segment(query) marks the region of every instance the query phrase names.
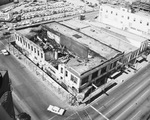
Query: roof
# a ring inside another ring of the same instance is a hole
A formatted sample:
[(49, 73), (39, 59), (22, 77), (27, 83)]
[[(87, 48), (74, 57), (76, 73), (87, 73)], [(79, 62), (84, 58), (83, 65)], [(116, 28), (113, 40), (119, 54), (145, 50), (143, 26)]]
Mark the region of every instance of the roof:
[(81, 21), (77, 20), (70, 19), (72, 20), (68, 20), (60, 22), (60, 23), (68, 26), (74, 29), (81, 29), (87, 27), (89, 27), (89, 25)]
[[(51, 29), (72, 38), (72, 39), (78, 43), (82, 43), (80, 44), (89, 48), (89, 51), (91, 51), (92, 57), (91, 57), (89, 53), (88, 58), (87, 62), (74, 57), (70, 57), (66, 63), (67, 69), (72, 72), (77, 76), (79, 76), (90, 70), (95, 68), (99, 66), (105, 62), (106, 61), (116, 56), (121, 53), (121, 52), (102, 43), (84, 34), (74, 30), (64, 25), (60, 24), (56, 22), (53, 22), (46, 25), (46, 26)], [(28, 36), (28, 33), (29, 35), (31, 29), (29, 28), (25, 29), (19, 30), (17, 31), (24, 36)], [(86, 25), (77, 24), (80, 25), (84, 28), (89, 27)], [(38, 45), (38, 42), (34, 43)]]
[(145, 11), (140, 10), (140, 11), (135, 12), (134, 14), (140, 16), (138, 17), (142, 17), (147, 18), (148, 22), (150, 18), (150, 13)]
[(81, 29), (81, 32), (88, 34), (89, 34), (95, 38), (96, 39), (110, 46), (119, 50), (120, 51), (127, 53), (133, 51), (137, 49), (136, 47), (128, 43), (127, 44), (127, 40), (126, 37), (123, 37), (119, 36), (118, 38), (108, 33), (102, 28), (101, 30), (100, 28), (98, 29), (99, 28), (95, 29), (94, 27), (91, 27), (87, 28)]
[[(105, 27), (106, 25), (102, 23), (95, 21), (93, 22), (87, 22), (90, 24), (98, 28), (102, 27), (105, 32), (110, 34), (111, 35), (115, 37), (120, 38), (123, 40), (126, 40), (126, 42), (135, 47), (138, 48), (140, 47), (141, 43), (147, 40), (147, 38), (140, 36), (137, 35), (127, 31), (116, 28), (112, 26), (111, 25), (110, 29), (105, 29)], [(123, 36), (124, 39), (122, 39)]]
[(108, 45), (118, 50), (126, 53), (127, 52), (133, 51), (134, 50), (138, 48), (130, 44), (129, 43), (128, 38), (127, 40), (126, 36), (122, 35), (121, 34), (110, 31), (109, 31), (106, 29), (98, 27), (90, 26), (91, 25), (87, 23), (82, 21), (76, 20), (77, 21), (71, 20), (67, 20), (69, 21), (65, 21), (61, 23), (69, 26), (73, 28), (77, 28), (76, 27), (76, 26), (74, 27), (74, 25), (76, 25), (78, 26), (78, 24), (82, 26), (86, 24), (86, 27), (81, 27), (79, 26), (80, 27), (80, 31), (88, 35), (89, 35), (103, 43)]
[(108, 4), (102, 4), (102, 6), (108, 7), (115, 8), (119, 10), (126, 9), (130, 10), (130, 7), (128, 7), (123, 4), (118, 3), (115, 5), (116, 4), (112, 4), (106, 3)]
[[(88, 61), (84, 62), (77, 59), (78, 58), (71, 57), (69, 58), (67, 63), (66, 64), (68, 70), (72, 72), (77, 76), (79, 76), (84, 73), (92, 69), (93, 68), (94, 68), (100, 65), (105, 61), (106, 61), (106, 59), (100, 56), (95, 53), (92, 53), (94, 57), (89, 58)], [(18, 30), (19, 33), (26, 37), (30, 35), (30, 32), (31, 28), (28, 28), (24, 29)], [(73, 34), (73, 37), (77, 39), (80, 39), (81, 37), (80, 35), (76, 33), (77, 34)], [(41, 41), (32, 41), (29, 37), (27, 38), (36, 44), (36, 45), (40, 46), (39, 43)], [(44, 52), (47, 52), (51, 50), (48, 49), (49, 50)], [(54, 61), (49, 61), (52, 62)]]
[[(47, 29), (48, 28), (53, 29), (53, 30), (58, 32), (66, 36), (71, 38), (76, 41), (86, 46), (93, 51), (97, 53), (101, 56), (107, 60), (108, 60), (116, 56), (121, 53), (121, 52), (104, 44), (93, 38), (84, 34), (73, 29), (69, 27), (59, 23), (55, 22), (50, 22), (52, 23), (46, 24)], [(74, 35), (82, 36), (79, 38), (75, 37)]]
[(135, 8), (140, 8), (141, 9), (150, 11), (150, 4), (145, 2), (136, 1), (132, 3), (132, 7)]
[(78, 76), (78, 77), (86, 72), (87, 72), (99, 66), (105, 61), (107, 60), (102, 59), (98, 56), (95, 56), (93, 57), (87, 60), (89, 61), (85, 62), (80, 62), (76, 59), (74, 58), (70, 58), (68, 62), (66, 64), (66, 68), (77, 76)]

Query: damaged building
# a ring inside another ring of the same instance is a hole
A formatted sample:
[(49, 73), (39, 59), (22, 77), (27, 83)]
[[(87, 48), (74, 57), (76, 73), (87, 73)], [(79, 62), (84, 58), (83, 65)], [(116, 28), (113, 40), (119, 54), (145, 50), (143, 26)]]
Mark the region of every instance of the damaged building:
[(24, 29), (16, 31), (14, 38), (17, 46), (18, 46), (22, 49), (24, 54), (50, 76), (56, 81), (63, 85), (69, 92), (77, 96), (82, 94), (82, 100), (91, 89), (96, 89), (103, 84), (107, 83), (107, 79), (109, 75), (118, 69), (123, 64), (119, 64), (123, 57), (124, 53), (93, 38), (85, 34), (57, 22), (52, 22), (41, 26), (40, 29), (34, 31), (33, 29)]

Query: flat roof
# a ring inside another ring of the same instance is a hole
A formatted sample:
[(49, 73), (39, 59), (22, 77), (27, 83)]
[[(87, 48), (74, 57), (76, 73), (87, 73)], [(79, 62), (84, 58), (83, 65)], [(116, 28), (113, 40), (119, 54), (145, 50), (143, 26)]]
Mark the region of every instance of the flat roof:
[(126, 53), (137, 49), (138, 48), (130, 44), (129, 43), (128, 39), (124, 36), (120, 34), (112, 32), (113, 31), (108, 31), (108, 30), (103, 28), (92, 26), (89, 24), (85, 22), (78, 20), (69, 20), (67, 21), (62, 22), (62, 24), (68, 25), (68, 26), (73, 28), (74, 29), (77, 27), (74, 25), (82, 24), (84, 24), (80, 26), (86, 25), (86, 27), (80, 27), (80, 31), (86, 34), (91, 36), (96, 39), (120, 51), (125, 52), (126, 52)]
[(98, 56), (93, 56), (95, 57), (89, 58), (87, 62), (80, 62), (75, 58), (70, 58), (68, 62), (66, 64), (67, 69), (72, 72), (77, 76), (80, 77), (80, 75), (81, 75), (99, 66), (105, 61), (107, 60), (102, 59)]
[[(108, 60), (116, 56), (121, 53), (121, 52), (104, 44), (97, 40), (91, 37), (86, 35), (71, 28), (62, 24), (56, 22), (52, 22), (45, 25), (47, 26), (47, 27), (54, 30), (55, 31), (56, 31), (71, 38), (76, 41), (86, 46), (93, 51), (97, 53), (104, 58)], [(79, 36), (81, 37), (76, 37), (75, 35)]]
[(81, 29), (87, 27), (91, 26), (90, 25), (82, 21), (77, 20), (73, 19), (69, 20), (68, 20), (60, 22), (59, 23), (63, 24), (70, 27), (74, 29)]
[(127, 53), (133, 51), (137, 49), (138, 48), (126, 42), (127, 41), (125, 37), (121, 37), (117, 38), (111, 35), (99, 28), (99, 30), (97, 27), (97, 29), (93, 27), (91, 27), (87, 28), (81, 29), (81, 33), (82, 32), (86, 34), (89, 34), (90, 35), (96, 39), (108, 45), (113, 47), (114, 48), (118, 49), (120, 51)]
[[(110, 26), (110, 29), (106, 29), (104, 30), (108, 32), (106, 33), (111, 33), (109, 34), (116, 36), (117, 37), (121, 36), (120, 35), (125, 37), (127, 41), (125, 41), (136, 47), (139, 47), (140, 44), (145, 41), (148, 40), (147, 38), (143, 37), (127, 31), (116, 28), (112, 26)], [(91, 21), (89, 22), (88, 23), (96, 27), (101, 28), (99, 27), (105, 28), (107, 25), (103, 23), (101, 23), (97, 21), (92, 21), (94, 22)], [(133, 41), (134, 41), (134, 43), (130, 42)]]
[(148, 19), (150, 19), (150, 13), (142, 10), (140, 10), (132, 14), (138, 15), (140, 17), (144, 17)]
[[(68, 59), (67, 63), (65, 63), (67, 67), (68, 71), (69, 71), (73, 72), (76, 76), (80, 77), (80, 75), (85, 73), (85, 72), (89, 71), (94, 68), (100, 65), (107, 60), (99, 55), (98, 57), (98, 55), (94, 55), (94, 56), (90, 58), (89, 56), (88, 61), (84, 62), (77, 60), (77, 58), (71, 57)], [(28, 28), (24, 29), (18, 30), (19, 33), (26, 37), (30, 35), (30, 32), (31, 28)], [(78, 34), (75, 34), (76, 37), (78, 37)], [(32, 41), (29, 37), (28, 39), (33, 42), (35, 41)], [(38, 42), (34, 43), (37, 44), (39, 46)]]

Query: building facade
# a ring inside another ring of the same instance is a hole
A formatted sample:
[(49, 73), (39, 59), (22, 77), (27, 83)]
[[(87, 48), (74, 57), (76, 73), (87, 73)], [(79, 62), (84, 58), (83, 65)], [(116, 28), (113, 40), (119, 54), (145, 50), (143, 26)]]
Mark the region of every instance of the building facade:
[[(100, 22), (116, 27), (120, 29), (126, 30), (128, 31), (144, 37), (149, 38), (150, 38), (150, 23), (149, 21), (150, 15), (147, 9), (144, 8), (145, 4), (144, 3), (143, 7), (138, 9), (137, 5), (134, 3), (127, 7), (119, 5), (106, 4), (102, 4), (100, 7), (99, 16), (99, 22)], [(142, 6), (142, 3), (140, 2), (139, 1), (138, 6)], [(149, 4), (146, 5), (149, 6)]]

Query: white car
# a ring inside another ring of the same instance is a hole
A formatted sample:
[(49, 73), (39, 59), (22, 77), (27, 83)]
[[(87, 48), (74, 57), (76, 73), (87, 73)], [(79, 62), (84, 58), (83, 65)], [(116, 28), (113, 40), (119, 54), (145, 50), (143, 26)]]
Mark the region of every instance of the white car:
[(47, 110), (57, 114), (62, 115), (64, 114), (65, 110), (56, 106), (49, 105), (49, 108), (48, 106)]
[(4, 50), (1, 50), (2, 54), (6, 56), (10, 54), (9, 53), (6, 49), (2, 49)]

